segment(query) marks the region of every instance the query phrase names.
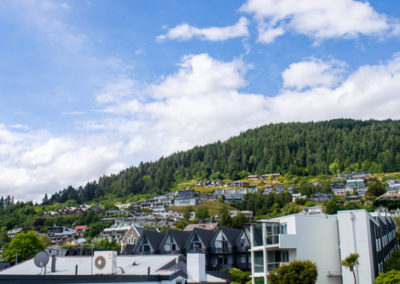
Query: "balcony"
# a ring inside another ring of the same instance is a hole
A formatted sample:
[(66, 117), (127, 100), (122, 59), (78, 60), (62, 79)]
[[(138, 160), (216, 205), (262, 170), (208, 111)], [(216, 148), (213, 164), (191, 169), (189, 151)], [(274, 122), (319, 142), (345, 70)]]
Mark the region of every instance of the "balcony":
[(272, 263), (267, 263), (267, 271), (269, 272), (275, 270), (280, 266), (284, 264), (288, 264), (288, 262), (270, 262)]

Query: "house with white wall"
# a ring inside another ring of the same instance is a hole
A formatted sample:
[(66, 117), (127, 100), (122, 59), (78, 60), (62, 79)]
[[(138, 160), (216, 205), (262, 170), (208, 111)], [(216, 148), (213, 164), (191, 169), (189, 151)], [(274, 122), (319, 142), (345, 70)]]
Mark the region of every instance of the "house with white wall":
[(377, 276), (383, 269), (383, 261), (387, 260), (393, 252), (397, 250), (398, 246), (395, 236), (396, 226), (391, 215), (384, 213), (369, 213), (364, 210), (352, 210), (348, 211), (339, 211), (337, 215), (313, 214), (308, 215), (302, 214), (296, 214), (265, 220), (261, 220), (250, 225), (251, 239), (252, 283), (268, 283), (268, 273), (283, 264), (287, 264), (296, 259), (301, 260), (310, 260), (317, 264), (318, 273), (317, 284), (352, 284), (354, 280), (351, 272), (340, 265), (340, 261), (352, 253), (360, 253), (359, 264), (356, 268), (357, 284), (372, 284)]

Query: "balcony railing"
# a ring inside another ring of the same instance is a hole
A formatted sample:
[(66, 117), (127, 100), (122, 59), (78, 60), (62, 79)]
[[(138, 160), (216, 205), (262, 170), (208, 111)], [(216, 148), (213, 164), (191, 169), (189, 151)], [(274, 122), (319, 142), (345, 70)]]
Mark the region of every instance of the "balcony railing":
[(266, 245), (272, 245), (279, 244), (279, 234), (275, 234), (277, 235), (270, 235), (266, 236)]
[(270, 271), (276, 270), (278, 267), (284, 264), (288, 264), (288, 262), (269, 262), (271, 263), (267, 263), (267, 270)]

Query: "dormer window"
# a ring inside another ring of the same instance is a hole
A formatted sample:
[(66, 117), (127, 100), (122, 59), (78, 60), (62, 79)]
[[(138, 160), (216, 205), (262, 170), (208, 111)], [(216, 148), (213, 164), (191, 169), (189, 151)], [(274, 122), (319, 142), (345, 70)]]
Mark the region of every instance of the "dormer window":
[(164, 246), (164, 250), (169, 252), (170, 251), (176, 251), (177, 247), (177, 246), (174, 239), (169, 235), (166, 240)]
[(142, 240), (142, 243), (141, 243), (139, 251), (142, 253), (149, 253), (150, 251), (150, 244), (149, 244), (147, 239), (145, 236)]
[(202, 249), (202, 244), (200, 240), (199, 239), (197, 234), (196, 233), (193, 237), (193, 238), (190, 245), (190, 249), (198, 250)]

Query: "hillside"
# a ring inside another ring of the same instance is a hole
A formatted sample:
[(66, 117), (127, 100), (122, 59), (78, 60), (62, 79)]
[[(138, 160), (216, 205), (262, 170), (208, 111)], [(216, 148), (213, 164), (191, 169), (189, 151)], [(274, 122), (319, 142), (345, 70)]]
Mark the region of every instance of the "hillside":
[(364, 121), (340, 119), (322, 122), (268, 124), (258, 128), (249, 130), (224, 142), (218, 142), (176, 153), (153, 162), (140, 163), (138, 167), (131, 167), (115, 175), (101, 177), (97, 182), (91, 182), (82, 187), (76, 189), (71, 186), (53, 195), (49, 198), (44, 197), (44, 205), (55, 201), (62, 203), (68, 200), (74, 200), (79, 203), (97, 200), (102, 200), (112, 197), (118, 198), (140, 194), (151, 194), (169, 191), (174, 185), (185, 180), (209, 178), (239, 179), (245, 177), (248, 173), (257, 174), (275, 172), (300, 176), (316, 175), (349, 171), (369, 171), (373, 173), (400, 171), (400, 121), (378, 121), (374, 120)]

